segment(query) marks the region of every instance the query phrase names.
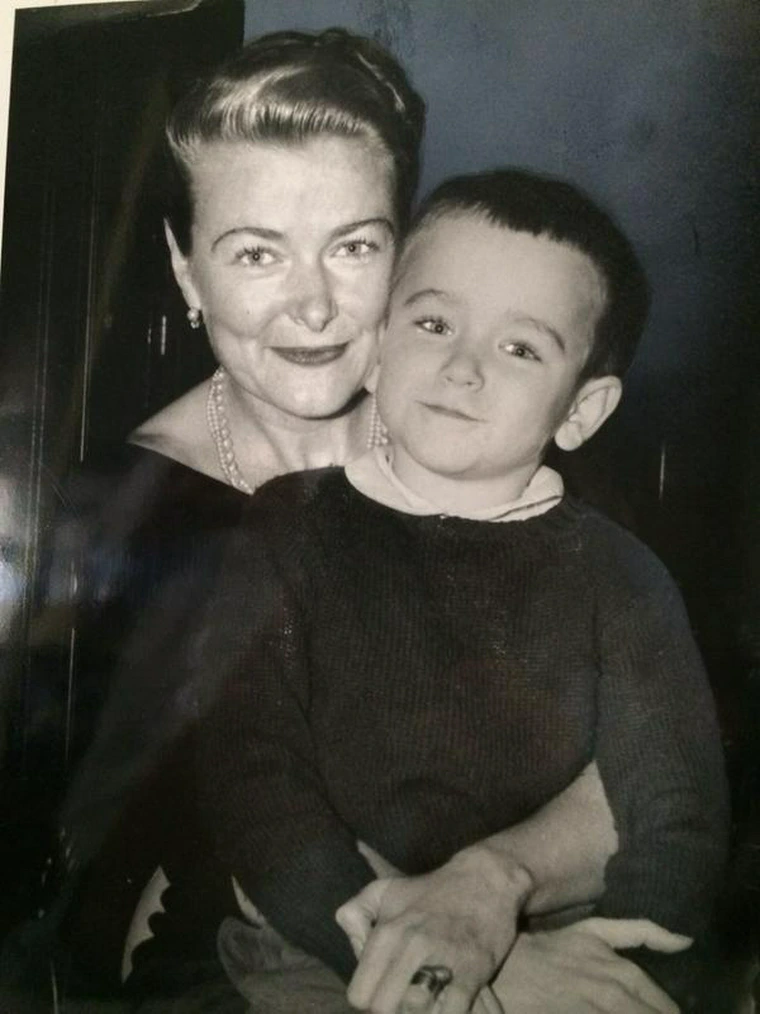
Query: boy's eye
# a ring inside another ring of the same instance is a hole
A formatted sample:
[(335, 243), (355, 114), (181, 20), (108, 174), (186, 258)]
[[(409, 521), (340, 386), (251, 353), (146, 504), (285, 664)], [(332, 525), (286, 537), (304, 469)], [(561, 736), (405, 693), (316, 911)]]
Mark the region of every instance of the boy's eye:
[(417, 327), (430, 334), (442, 336), (446, 336), (452, 334), (452, 328), (443, 318), (437, 317), (428, 317), (419, 319), (414, 322)]
[(337, 248), (335, 252), (336, 256), (351, 259), (364, 259), (373, 253), (378, 251), (380, 247), (376, 241), (358, 237), (354, 237), (341, 243)]
[(540, 361), (540, 357), (532, 347), (524, 342), (516, 341), (509, 341), (502, 344), (501, 347), (508, 355), (521, 359)]
[(235, 260), (247, 266), (258, 267), (267, 267), (274, 263), (277, 259), (274, 252), (266, 248), (259, 246), (252, 246), (244, 249), (237, 254)]

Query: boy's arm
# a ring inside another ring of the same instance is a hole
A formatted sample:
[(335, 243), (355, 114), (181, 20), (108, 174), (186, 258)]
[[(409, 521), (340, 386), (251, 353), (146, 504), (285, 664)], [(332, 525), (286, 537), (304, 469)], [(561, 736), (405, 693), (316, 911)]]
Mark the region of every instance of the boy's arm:
[(546, 932), (521, 933), (491, 988), (505, 1011), (528, 1014), (678, 1014), (678, 1007), (642, 970), (615, 952), (644, 946), (660, 953), (674, 953), (688, 945), (687, 938), (677, 937), (645, 920), (612, 920), (590, 918), (563, 928)]
[[(595, 899), (604, 881), (607, 888), (595, 911), (611, 918), (644, 918), (691, 937), (706, 925), (725, 855), (727, 822), (726, 799), (720, 744), (710, 691), (678, 592), (663, 571), (658, 571), (658, 583), (604, 631), (604, 672), (600, 688), (597, 757), (605, 789), (612, 794), (612, 810), (621, 842), (615, 855), (615, 832), (594, 765), (567, 792), (520, 826), (494, 836), (464, 852), (490, 861), (469, 863), (470, 876), (505, 880), (525, 889), (519, 874), (529, 872), (533, 886), (522, 895), (525, 911), (536, 913)], [(371, 885), (340, 917), (344, 926), (348, 915), (354, 937), (366, 932), (374, 919), (379, 920), (353, 981), (352, 997), (364, 1003), (387, 982), (398, 993), (402, 976), (394, 969), (402, 937), (408, 950), (416, 950), (415, 936), (426, 937), (431, 956), (448, 952), (447, 931), (439, 916), (442, 903), (453, 928), (467, 912), (466, 895), (444, 879), (448, 864), (433, 874), (437, 895), (432, 904), (423, 877)], [(486, 895), (483, 924), (467, 955), (459, 945), (457, 961), (469, 990), (490, 959), (496, 968), (503, 959), (505, 936), (483, 934), (482, 926), (500, 926), (489, 910), (502, 904), (503, 895), (494, 886)], [(653, 973), (670, 988), (678, 989), (679, 969), (694, 965), (691, 953), (652, 965)], [(585, 867), (581, 857), (586, 846), (592, 845), (592, 862)], [(647, 954), (631, 955), (645, 967), (650, 967)], [(510, 917), (520, 903), (509, 907)]]
[(356, 849), (355, 835), (336, 815), (329, 804), (317, 766), (307, 715), (310, 691), (303, 641), (305, 634), (297, 601), (267, 548), (269, 533), (253, 530), (239, 534), (222, 571), (221, 583), (214, 593), (197, 639), (197, 665), (203, 678), (204, 703), (199, 728), (199, 787), (208, 825), (213, 829), (218, 853), (254, 904), (290, 943), (320, 958), (348, 979), (355, 965), (352, 949), (333, 919), (334, 910), (373, 879), (373, 872)]
[[(596, 757), (619, 835), (619, 848), (605, 871), (605, 891), (596, 908), (596, 914), (612, 918), (647, 918), (672, 931), (696, 938), (706, 930), (721, 880), (727, 851), (728, 805), (721, 743), (710, 689), (679, 592), (665, 571), (653, 575), (648, 590), (629, 605), (602, 633), (602, 674), (599, 693)], [(694, 982), (696, 955), (692, 948), (680, 955), (652, 963), (646, 951), (630, 955), (677, 997)]]
[(679, 592), (665, 575), (658, 586), (636, 602), (603, 633), (603, 670), (599, 692), (596, 758), (618, 832), (620, 846), (606, 868), (604, 894), (597, 906), (597, 914), (610, 917), (649, 918), (676, 932), (694, 936), (705, 930), (727, 856), (728, 806), (722, 749), (713, 700)]
[[(353, 834), (330, 808), (318, 771), (306, 716), (310, 691), (298, 604), (269, 549), (273, 541), (259, 523), (237, 536), (195, 639), (200, 684), (205, 696), (205, 714), (201, 716), (199, 780), (210, 827), (214, 828), (219, 854), (235, 874), (245, 892), (291, 943), (319, 956), (342, 974), (349, 975), (355, 966), (347, 940), (334, 921), (334, 911), (373, 879), (373, 873), (357, 850)], [(496, 910), (501, 944), (499, 963), (513, 940), (517, 915), (530, 887), (530, 909), (540, 911), (594, 899), (602, 888), (604, 865), (617, 843), (611, 816), (596, 769), (592, 766), (564, 793), (520, 827), (484, 842), (484, 867), (495, 872), (496, 881), (485, 885)], [(448, 888), (445, 873), (440, 879), (442, 892), (455, 904), (455, 920), (468, 895)], [(481, 865), (475, 852), (459, 863), (467, 876)]]

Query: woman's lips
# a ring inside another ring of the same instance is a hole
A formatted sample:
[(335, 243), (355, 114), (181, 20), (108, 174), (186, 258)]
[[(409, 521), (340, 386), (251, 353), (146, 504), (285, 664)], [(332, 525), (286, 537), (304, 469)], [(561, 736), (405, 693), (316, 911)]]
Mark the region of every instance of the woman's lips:
[(316, 347), (302, 347), (270, 346), (270, 351), (291, 363), (301, 366), (319, 366), (331, 363), (341, 357), (350, 343), (346, 342), (341, 344)]

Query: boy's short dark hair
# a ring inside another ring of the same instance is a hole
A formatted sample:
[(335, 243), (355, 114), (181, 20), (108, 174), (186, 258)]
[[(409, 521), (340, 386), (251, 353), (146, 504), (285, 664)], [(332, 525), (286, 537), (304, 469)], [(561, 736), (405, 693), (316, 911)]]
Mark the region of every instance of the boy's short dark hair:
[(623, 376), (632, 361), (646, 322), (649, 305), (649, 288), (643, 268), (630, 243), (618, 225), (582, 191), (565, 181), (518, 169), (497, 169), (486, 172), (452, 177), (441, 184), (423, 201), (411, 226), (410, 236), (444, 215), (459, 213), (480, 213), (493, 224), (538, 236), (543, 235), (576, 248), (590, 258), (600, 272), (606, 287), (606, 304), (597, 325), (592, 348), (579, 380), (608, 375)]

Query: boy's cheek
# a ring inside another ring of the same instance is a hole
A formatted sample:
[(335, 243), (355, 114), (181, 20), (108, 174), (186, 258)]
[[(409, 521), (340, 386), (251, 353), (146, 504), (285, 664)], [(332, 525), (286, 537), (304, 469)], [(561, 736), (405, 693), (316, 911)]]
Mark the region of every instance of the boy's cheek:
[(372, 368), (367, 377), (364, 384), (366, 390), (371, 394), (377, 394), (380, 369), (380, 363), (378, 361)]
[(402, 330), (397, 318), (394, 314), (391, 306), (388, 313), (381, 322), (379, 332), (380, 342), (381, 346), (392, 347), (399, 343), (402, 338)]

